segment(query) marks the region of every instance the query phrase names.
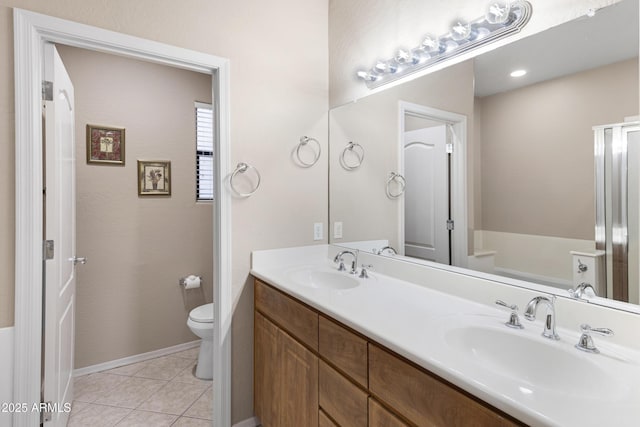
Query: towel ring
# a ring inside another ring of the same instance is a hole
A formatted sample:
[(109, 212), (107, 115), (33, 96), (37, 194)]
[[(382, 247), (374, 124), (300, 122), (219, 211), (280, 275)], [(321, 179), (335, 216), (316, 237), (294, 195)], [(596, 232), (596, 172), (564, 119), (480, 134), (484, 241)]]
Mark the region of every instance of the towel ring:
[[(233, 173), (231, 174), (229, 182), (231, 188), (238, 196), (243, 197), (248, 197), (255, 193), (259, 187), (261, 180), (260, 174), (256, 168), (246, 163), (240, 162), (237, 166)], [(254, 187), (252, 191), (245, 193), (238, 191), (235, 187), (233, 181), (238, 173), (246, 173), (249, 169), (253, 169), (257, 178), (257, 182)]]
[[(298, 145), (296, 149), (296, 155), (297, 159), (301, 166), (307, 168), (312, 166), (316, 164), (316, 163), (320, 157), (321, 153), (321, 148), (320, 144), (317, 139), (308, 137), (306, 136), (302, 136)], [(309, 162), (303, 161), (300, 152), (301, 148), (307, 145), (309, 142), (313, 142), (317, 146), (317, 150), (312, 148), (314, 153), (314, 157), (313, 161)]]
[[(391, 172), (387, 181), (385, 189), (386, 190), (386, 194), (389, 198), (394, 199), (398, 198), (404, 193), (406, 185), (406, 181), (404, 177), (400, 174), (395, 172)], [(398, 183), (400, 187), (399, 192), (395, 193), (395, 194), (391, 192), (391, 184), (394, 182)]]
[[(350, 141), (343, 151), (340, 157), (340, 163), (344, 169), (349, 171), (357, 169), (360, 167), (364, 159), (364, 148), (360, 144)], [(349, 164), (346, 159), (347, 152), (353, 152), (357, 159), (356, 163)]]

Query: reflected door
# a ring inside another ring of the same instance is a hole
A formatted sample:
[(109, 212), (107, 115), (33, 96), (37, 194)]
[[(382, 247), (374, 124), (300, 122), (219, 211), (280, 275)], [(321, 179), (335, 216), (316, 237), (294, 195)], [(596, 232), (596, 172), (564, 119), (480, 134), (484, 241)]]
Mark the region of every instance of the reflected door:
[(404, 195), (404, 223), (405, 255), (446, 264), (450, 264), (450, 252), (449, 231), (446, 226), (449, 215), (448, 171), (447, 136), (447, 128), (445, 124), (432, 127), (408, 131), (404, 133), (403, 149), (404, 159), (404, 175), (407, 183)]

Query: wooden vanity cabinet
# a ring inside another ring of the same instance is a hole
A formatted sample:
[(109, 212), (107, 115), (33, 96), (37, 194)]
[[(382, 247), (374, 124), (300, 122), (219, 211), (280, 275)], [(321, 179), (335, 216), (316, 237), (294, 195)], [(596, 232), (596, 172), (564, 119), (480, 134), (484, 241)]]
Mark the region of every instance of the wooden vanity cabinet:
[(318, 390), (318, 358), (306, 345), (317, 349), (318, 314), (307, 307), (274, 289), (256, 281), (255, 294), (254, 333), (254, 408), (264, 427), (293, 426), (318, 426), (319, 411)]
[(439, 427), (472, 426), (485, 427), (523, 426), (523, 424), (420, 367), (373, 342), (282, 292), (255, 279), (254, 350), (254, 409), (264, 427), (413, 427), (420, 426)]

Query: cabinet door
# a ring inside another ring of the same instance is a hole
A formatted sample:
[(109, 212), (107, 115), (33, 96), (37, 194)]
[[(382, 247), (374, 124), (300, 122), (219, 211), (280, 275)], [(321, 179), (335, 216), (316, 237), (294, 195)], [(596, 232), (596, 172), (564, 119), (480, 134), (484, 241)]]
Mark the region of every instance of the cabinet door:
[(254, 331), (255, 335), (254, 350), (254, 407), (256, 415), (260, 418), (263, 427), (278, 426), (278, 409), (277, 405), (280, 399), (279, 394), (279, 383), (280, 379), (278, 353), (278, 328), (259, 313), (255, 311)]
[(369, 427), (408, 427), (408, 425), (403, 422), (372, 398), (369, 398)]
[(278, 395), (280, 399), (279, 416), (282, 427), (318, 426), (318, 358), (283, 331), (278, 330), (280, 366), (280, 391)]
[(319, 369), (319, 379), (320, 407), (340, 425), (346, 427), (367, 427), (367, 393), (360, 389), (345, 377), (339, 373), (322, 360)]

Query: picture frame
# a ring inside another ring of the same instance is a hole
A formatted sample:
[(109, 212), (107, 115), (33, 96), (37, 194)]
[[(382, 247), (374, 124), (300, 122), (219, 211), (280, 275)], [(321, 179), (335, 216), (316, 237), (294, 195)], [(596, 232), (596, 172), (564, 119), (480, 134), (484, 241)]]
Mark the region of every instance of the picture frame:
[(137, 160), (138, 168), (138, 196), (171, 196), (171, 162), (162, 160), (146, 161), (148, 160)]
[(87, 164), (104, 165), (116, 165), (125, 166), (125, 129), (98, 125), (87, 124), (86, 129), (86, 135), (87, 145), (86, 150)]

